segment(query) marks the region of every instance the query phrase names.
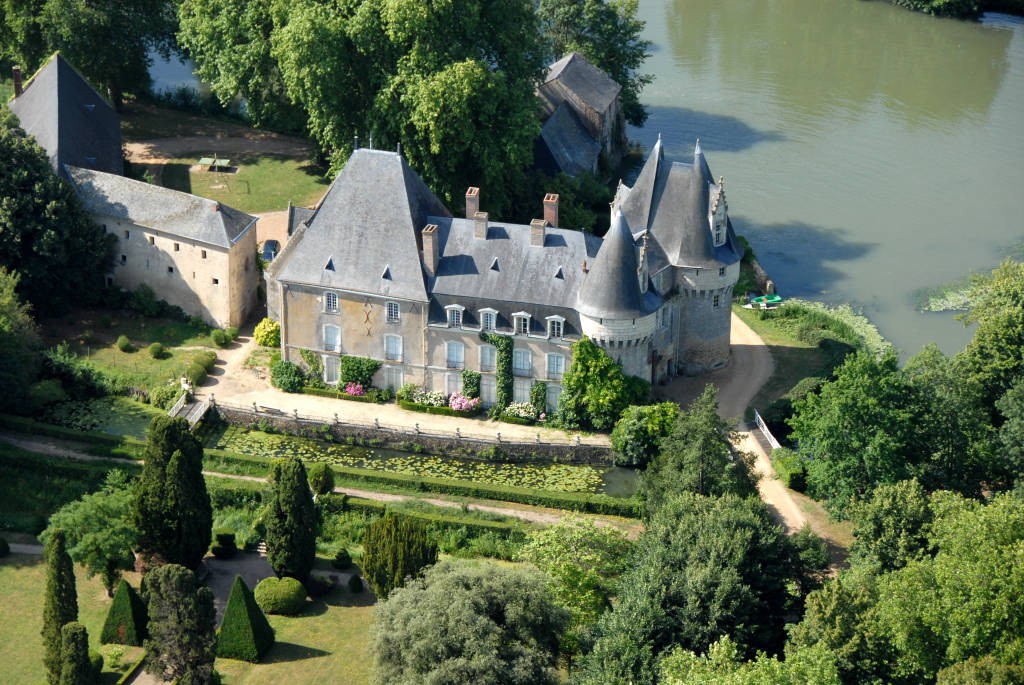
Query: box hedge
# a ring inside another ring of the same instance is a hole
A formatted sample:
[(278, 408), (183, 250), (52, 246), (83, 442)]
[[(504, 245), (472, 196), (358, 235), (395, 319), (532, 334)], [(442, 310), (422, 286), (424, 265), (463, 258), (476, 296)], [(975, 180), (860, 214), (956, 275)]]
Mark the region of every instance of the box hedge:
[(772, 451), (771, 461), (776, 473), (785, 486), (798, 492), (804, 492), (806, 488), (806, 471), (804, 461), (799, 454), (788, 448), (780, 447)]
[(122, 578), (118, 585), (100, 637), (101, 644), (120, 644), (140, 647), (147, 636), (148, 613), (145, 604), (135, 589)]
[(289, 577), (269, 577), (261, 581), (256, 587), (254, 593), (255, 601), (263, 611), (269, 614), (294, 615), (302, 611), (306, 603), (306, 590), (300, 581)]
[[(267, 652), (274, 643), (274, 632), (253, 594), (241, 577), (236, 575), (218, 634), (217, 647), (217, 657), (237, 659), (255, 663)], [(304, 604), (305, 596), (303, 591), (302, 601)]]

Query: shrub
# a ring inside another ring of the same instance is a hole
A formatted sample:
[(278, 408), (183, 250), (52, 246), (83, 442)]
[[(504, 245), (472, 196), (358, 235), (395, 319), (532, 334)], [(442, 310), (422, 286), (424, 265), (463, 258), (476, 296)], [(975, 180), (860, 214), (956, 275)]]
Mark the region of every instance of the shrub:
[(221, 329), (216, 329), (211, 332), (210, 336), (215, 345), (221, 348), (225, 347), (230, 341), (226, 332)]
[(364, 589), (364, 584), (360, 576), (356, 574), (354, 574), (349, 578), (347, 586), (350, 593), (357, 594), (362, 593)]
[(280, 347), (280, 324), (276, 321), (270, 318), (265, 318), (257, 324), (254, 331), (254, 339), (258, 345), (265, 347), (270, 347), (275, 348)]
[(304, 375), (302, 371), (296, 364), (282, 360), (274, 363), (271, 367), (271, 381), (274, 386), (286, 392), (296, 393), (301, 392), (304, 385)]
[(130, 309), (148, 318), (152, 318), (160, 315), (163, 303), (157, 299), (155, 294), (152, 288), (145, 284), (141, 284), (132, 293), (129, 299), (128, 305)]
[(154, 342), (148, 346), (148, 351), (151, 357), (158, 360), (164, 358), (165, 354), (165, 350), (163, 345), (159, 342)]
[(771, 458), (772, 464), (778, 476), (785, 486), (799, 492), (804, 492), (806, 488), (806, 471), (804, 462), (799, 454), (790, 449), (783, 447), (772, 450)]
[(387, 512), (384, 517), (371, 523), (364, 534), (363, 545), (362, 569), (378, 597), (384, 600), (394, 589), (404, 586), (407, 578), (411, 576), (418, 576), (424, 568), (437, 562), (437, 545), (428, 538), (426, 528), (421, 521)]
[(120, 644), (134, 646), (141, 646), (147, 635), (148, 612), (145, 604), (137, 592), (123, 577), (117, 587), (101, 633), (100, 644)]
[(308, 481), (311, 489), (317, 495), (322, 495), (333, 491), (335, 482), (334, 473), (326, 462), (317, 462), (312, 464), (308, 472)]
[(208, 371), (206, 372), (212, 371), (216, 364), (217, 358), (216, 353), (211, 350), (205, 350), (196, 355), (194, 362), (204, 367)]
[(457, 412), (469, 414), (477, 412), (480, 408), (481, 404), (481, 400), (478, 396), (472, 398), (457, 392), (449, 397), (448, 407)]
[(225, 559), (234, 557), (237, 553), (238, 549), (236, 543), (234, 530), (221, 528), (213, 531), (215, 542), (211, 549), (214, 556), (220, 559)]
[(254, 663), (274, 645), (274, 632), (267, 619), (250, 590), (240, 576), (236, 576), (225, 610), (217, 641), (217, 656), (248, 661)]
[(358, 383), (349, 381), (345, 386), (343, 392), (348, 395), (355, 397), (363, 397), (366, 393), (364, 386)]
[(198, 387), (205, 381), (208, 375), (207, 369), (203, 366), (194, 362), (188, 365), (185, 369), (184, 374), (193, 387)]
[(0, 537), (0, 558), (7, 557), (10, 553), (10, 548), (9, 544), (5, 538)]
[(407, 383), (396, 391), (396, 399), (401, 402), (415, 402), (415, 397), (419, 389), (414, 383)]
[(547, 382), (539, 380), (533, 383), (530, 390), (529, 401), (533, 408), (535, 416), (540, 417), (545, 414), (547, 398)]
[(117, 338), (116, 345), (120, 351), (125, 352), (130, 352), (134, 351), (135, 347), (130, 340), (126, 335), (122, 334)]
[(661, 439), (668, 435), (679, 412), (678, 404), (671, 402), (652, 405), (630, 406), (625, 409), (611, 434), (611, 441), (614, 452), (615, 465), (622, 466), (644, 467), (658, 454)]
[(469, 398), (479, 398), (480, 394), (481, 373), (470, 369), (465, 369), (462, 373), (462, 378), (463, 394)]
[(306, 603), (306, 591), (301, 582), (293, 578), (287, 577), (279, 578), (272, 577), (262, 580), (256, 587), (254, 593), (256, 602), (263, 611), (269, 614), (294, 615), (302, 611)]
[(351, 567), (352, 563), (352, 559), (350, 554), (346, 548), (342, 547), (336, 553), (331, 562), (332, 567), (338, 570), (345, 570)]
[(156, 407), (163, 409), (167, 409), (172, 406), (183, 391), (178, 382), (171, 382), (154, 386), (149, 391), (149, 399), (151, 404)]
[(509, 404), (505, 411), (505, 415), (516, 418), (532, 421), (536, 420), (538, 413), (535, 408), (531, 403), (523, 402), (514, 402)]
[(30, 386), (28, 392), (28, 399), (30, 407), (34, 410), (39, 410), (49, 405), (65, 401), (69, 398), (59, 380), (53, 379), (47, 379), (35, 383)]
[(88, 652), (88, 658), (90, 663), (90, 667), (93, 674), (93, 682), (100, 682), (101, 675), (103, 670), (104, 662), (104, 657), (100, 652), (90, 649)]
[(364, 357), (346, 356), (342, 356), (340, 363), (340, 381), (345, 384), (350, 383), (356, 383), (365, 387), (371, 386), (374, 374), (378, 371), (382, 364), (380, 361)]
[(230, 326), (224, 329), (224, 331), (227, 336), (229, 342), (236, 340), (239, 336), (239, 330), (237, 327)]

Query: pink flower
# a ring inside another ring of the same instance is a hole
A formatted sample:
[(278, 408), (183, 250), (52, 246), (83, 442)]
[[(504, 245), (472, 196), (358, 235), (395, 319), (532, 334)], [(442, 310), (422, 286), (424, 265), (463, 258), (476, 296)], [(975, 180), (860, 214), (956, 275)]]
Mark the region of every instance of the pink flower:
[(353, 396), (361, 396), (365, 395), (365, 391), (362, 385), (358, 383), (350, 382), (345, 385), (344, 392), (347, 394)]

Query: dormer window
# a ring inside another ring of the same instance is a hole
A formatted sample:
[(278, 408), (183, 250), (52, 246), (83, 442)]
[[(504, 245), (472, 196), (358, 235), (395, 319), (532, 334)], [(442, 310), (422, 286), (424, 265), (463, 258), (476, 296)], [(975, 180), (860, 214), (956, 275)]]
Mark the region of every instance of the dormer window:
[(524, 312), (513, 313), (513, 319), (514, 331), (516, 335), (528, 335), (530, 327), (530, 314)]
[(497, 314), (496, 310), (487, 308), (479, 310), (481, 326), (481, 330), (486, 332), (496, 330)]
[(339, 308), (338, 293), (331, 291), (326, 291), (324, 294), (324, 312), (336, 313)]
[(565, 318), (558, 316), (550, 316), (546, 318), (548, 326), (548, 338), (559, 339), (563, 338)]
[(445, 307), (448, 327), (453, 328), (461, 328), (462, 326), (464, 306), (458, 305), (449, 305)]

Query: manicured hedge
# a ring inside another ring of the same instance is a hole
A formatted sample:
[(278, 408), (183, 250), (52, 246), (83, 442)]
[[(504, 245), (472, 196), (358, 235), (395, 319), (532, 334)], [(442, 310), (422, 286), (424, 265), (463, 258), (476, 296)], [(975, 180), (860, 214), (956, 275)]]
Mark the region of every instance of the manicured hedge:
[(134, 646), (141, 646), (147, 635), (148, 612), (145, 604), (135, 589), (122, 578), (119, 582), (110, 608), (101, 633), (100, 640), (101, 644), (118, 644)]
[(366, 389), (366, 394), (361, 396), (351, 395), (338, 390), (327, 388), (316, 388), (307, 386), (302, 388), (301, 393), (322, 397), (325, 397), (367, 403), (383, 403), (391, 400), (391, 393), (387, 391), (374, 388)]
[[(400, 509), (395, 509), (394, 513), (442, 528), (464, 528), (473, 533), (494, 532), (507, 535), (524, 532), (524, 525), (517, 522), (503, 521), (495, 521), (461, 516)], [(332, 495), (334, 499), (333, 506), (338, 506), (338, 502), (344, 510), (360, 511), (372, 514), (383, 514), (387, 508), (387, 503), (363, 498)]]
[(398, 400), (399, 406), (406, 410), (429, 414), (460, 417), (469, 417), (474, 416), (480, 413), (480, 409), (470, 412), (463, 412), (454, 410), (446, 406), (436, 406), (417, 403), (405, 400)]
[(270, 577), (262, 580), (257, 585), (254, 592), (256, 602), (263, 611), (270, 614), (293, 615), (302, 611), (306, 604), (306, 590), (302, 583), (294, 578), (286, 577), (280, 578)]
[(782, 447), (772, 450), (771, 461), (776, 473), (785, 486), (799, 492), (804, 492), (806, 488), (806, 471), (803, 459), (799, 454), (788, 448)]
[[(217, 637), (217, 656), (248, 661), (255, 663), (267, 652), (274, 643), (274, 632), (250, 590), (240, 576), (236, 576)], [(301, 602), (305, 602), (304, 590)]]

